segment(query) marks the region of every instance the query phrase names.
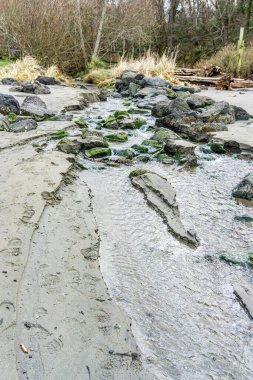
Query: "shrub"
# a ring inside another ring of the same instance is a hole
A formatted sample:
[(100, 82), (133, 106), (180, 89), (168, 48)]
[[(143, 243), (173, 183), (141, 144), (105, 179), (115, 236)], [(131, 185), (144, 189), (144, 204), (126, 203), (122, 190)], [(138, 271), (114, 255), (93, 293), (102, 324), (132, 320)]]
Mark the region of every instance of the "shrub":
[[(229, 44), (221, 49), (210, 58), (206, 60), (202, 60), (197, 63), (196, 67), (203, 71), (207, 68), (213, 65), (218, 66), (226, 73), (230, 74), (234, 76), (236, 75), (237, 61), (237, 46), (234, 44)], [(242, 61), (241, 72), (241, 77), (247, 78), (253, 75), (253, 43), (246, 46), (244, 52)]]

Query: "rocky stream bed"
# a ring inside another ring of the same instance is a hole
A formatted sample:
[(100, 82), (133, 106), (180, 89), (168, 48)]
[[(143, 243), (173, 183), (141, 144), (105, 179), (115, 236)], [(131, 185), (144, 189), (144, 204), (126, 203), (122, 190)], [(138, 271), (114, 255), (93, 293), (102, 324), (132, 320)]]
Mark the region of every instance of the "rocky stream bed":
[(61, 86), (57, 83), (14, 84), (10, 91), (10, 82), (0, 86), (0, 137), (1, 170), (0, 225), (1, 238), (0, 255), (0, 326), (1, 346), (0, 379), (100, 380), (109, 379), (250, 380), (253, 375), (252, 347), (253, 291), (252, 283), (253, 249), (252, 229), (253, 225), (253, 131), (251, 115), (252, 93), (201, 91), (192, 87), (174, 86), (158, 78), (144, 78), (140, 73), (126, 72), (116, 83), (116, 90), (102, 90), (82, 84), (72, 88)]

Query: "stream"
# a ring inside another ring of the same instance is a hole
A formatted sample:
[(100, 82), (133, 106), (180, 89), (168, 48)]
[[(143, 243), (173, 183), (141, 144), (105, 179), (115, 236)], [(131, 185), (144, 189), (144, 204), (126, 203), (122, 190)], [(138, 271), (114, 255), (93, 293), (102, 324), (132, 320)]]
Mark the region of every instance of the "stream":
[[(93, 208), (99, 231), (101, 241), (100, 250), (100, 263), (103, 276), (112, 296), (127, 312), (133, 321), (133, 331), (142, 354), (144, 363), (154, 374), (157, 379), (204, 380), (251, 380), (253, 376), (253, 326), (252, 322), (233, 294), (233, 285), (252, 283), (253, 277), (251, 271), (237, 266), (231, 266), (219, 260), (219, 254), (226, 252), (242, 257), (253, 251), (252, 232), (252, 224), (239, 221), (238, 217), (246, 215), (253, 218), (253, 209), (237, 203), (231, 196), (232, 189), (252, 170), (252, 163), (225, 155), (205, 154), (197, 147), (198, 167), (191, 171), (153, 161), (126, 166), (111, 167), (104, 164), (83, 160), (84, 164), (88, 169), (81, 173), (81, 178), (88, 184), (93, 196)], [(200, 246), (195, 250), (190, 248), (176, 240), (168, 231), (160, 216), (148, 206), (142, 194), (131, 185), (128, 175), (136, 167), (141, 167), (155, 172), (168, 179), (176, 190), (182, 222), (187, 229), (195, 230), (200, 241)], [(107, 117), (114, 111), (127, 109), (121, 99), (110, 98), (107, 102), (92, 105), (84, 115), (89, 121), (91, 127), (95, 128), (98, 116)], [(119, 144), (109, 144), (112, 149), (128, 148), (134, 144), (139, 144), (153, 134), (144, 127), (133, 132), (128, 142)], [(154, 119), (149, 115), (140, 115), (147, 118), (148, 126), (154, 125)]]

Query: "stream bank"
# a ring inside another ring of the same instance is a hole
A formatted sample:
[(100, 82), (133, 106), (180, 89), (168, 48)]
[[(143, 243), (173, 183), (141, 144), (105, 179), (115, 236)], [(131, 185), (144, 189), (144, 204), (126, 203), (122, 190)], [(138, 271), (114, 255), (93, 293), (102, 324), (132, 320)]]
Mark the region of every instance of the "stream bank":
[[(220, 253), (229, 252), (242, 257), (252, 250), (252, 224), (239, 221), (240, 216), (253, 217), (252, 210), (231, 197), (232, 190), (252, 169), (252, 162), (225, 155), (220, 155), (196, 149), (198, 166), (185, 171), (180, 165), (162, 163), (157, 160), (132, 162), (121, 165), (112, 161), (87, 160), (83, 154), (78, 155), (78, 161), (86, 170), (73, 172), (76, 178), (66, 177), (73, 165), (73, 156), (54, 150), (58, 142), (51, 139), (52, 129), (63, 130), (61, 122), (42, 122), (37, 129), (45, 128), (43, 136), (37, 135), (38, 130), (15, 135), (15, 142), (10, 141), (10, 134), (1, 131), (3, 149), (1, 154), (4, 170), (1, 175), (4, 186), (1, 205), (2, 229), (3, 237), (1, 255), (3, 269), (1, 284), (4, 289), (2, 308), (6, 314), (0, 327), (4, 341), (1, 354), (3, 358), (3, 378), (62, 379), (66, 378), (99, 379), (187, 379), (251, 379), (253, 371), (252, 354), (252, 323), (234, 295), (234, 284), (251, 288), (252, 272), (239, 266), (231, 266), (219, 261)], [(159, 214), (148, 206), (142, 194), (132, 186), (129, 175), (136, 167), (159, 174), (174, 186), (182, 223), (186, 229), (195, 231), (200, 243), (197, 249), (187, 246), (171, 235)], [(73, 113), (77, 117), (82, 117), (88, 122), (90, 130), (95, 131), (101, 117), (105, 120), (115, 112), (130, 109), (123, 98), (109, 98), (107, 102), (93, 104), (85, 110)], [(128, 141), (110, 143), (113, 159), (117, 158), (116, 151), (139, 145), (152, 136), (155, 119), (149, 111), (141, 115), (148, 123), (140, 128), (128, 132)], [(44, 100), (56, 111), (61, 109), (61, 95), (66, 107), (77, 100), (74, 95), (66, 105), (65, 93), (69, 90), (56, 87)], [(83, 134), (72, 122), (65, 122), (65, 129), (73, 131), (73, 140)], [(131, 326), (142, 356), (143, 363), (150, 373), (143, 369), (136, 344), (131, 333)], [(20, 350), (20, 342), (28, 347), (31, 358)], [(63, 172), (69, 186), (61, 186), (62, 176)], [(39, 152), (31, 145), (35, 143), (43, 148)], [(108, 293), (100, 273), (99, 263), (108, 289)], [(132, 326), (123, 308), (132, 319)], [(53, 102), (54, 96), (57, 100), (57, 107)], [(17, 366), (13, 359), (17, 354)]]

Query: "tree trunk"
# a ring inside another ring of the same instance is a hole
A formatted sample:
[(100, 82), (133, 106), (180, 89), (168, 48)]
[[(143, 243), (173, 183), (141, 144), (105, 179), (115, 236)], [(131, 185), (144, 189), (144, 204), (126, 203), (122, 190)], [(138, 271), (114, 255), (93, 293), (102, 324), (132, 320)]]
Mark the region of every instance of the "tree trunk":
[(80, 0), (76, 0), (77, 12), (77, 24), (79, 33), (80, 41), (80, 45), (84, 61), (85, 63), (87, 60), (87, 56), (86, 52), (84, 39), (82, 26), (81, 11), (81, 5)]
[(104, 0), (101, 16), (97, 33), (96, 42), (95, 40), (94, 50), (92, 55), (92, 59), (96, 58), (98, 54), (100, 43), (103, 27), (104, 22), (106, 14), (108, 3), (108, 1), (106, 0)]
[(247, 0), (246, 9), (246, 20), (245, 27), (246, 35), (248, 35), (250, 29), (250, 25), (252, 10), (253, 4), (253, 0)]

